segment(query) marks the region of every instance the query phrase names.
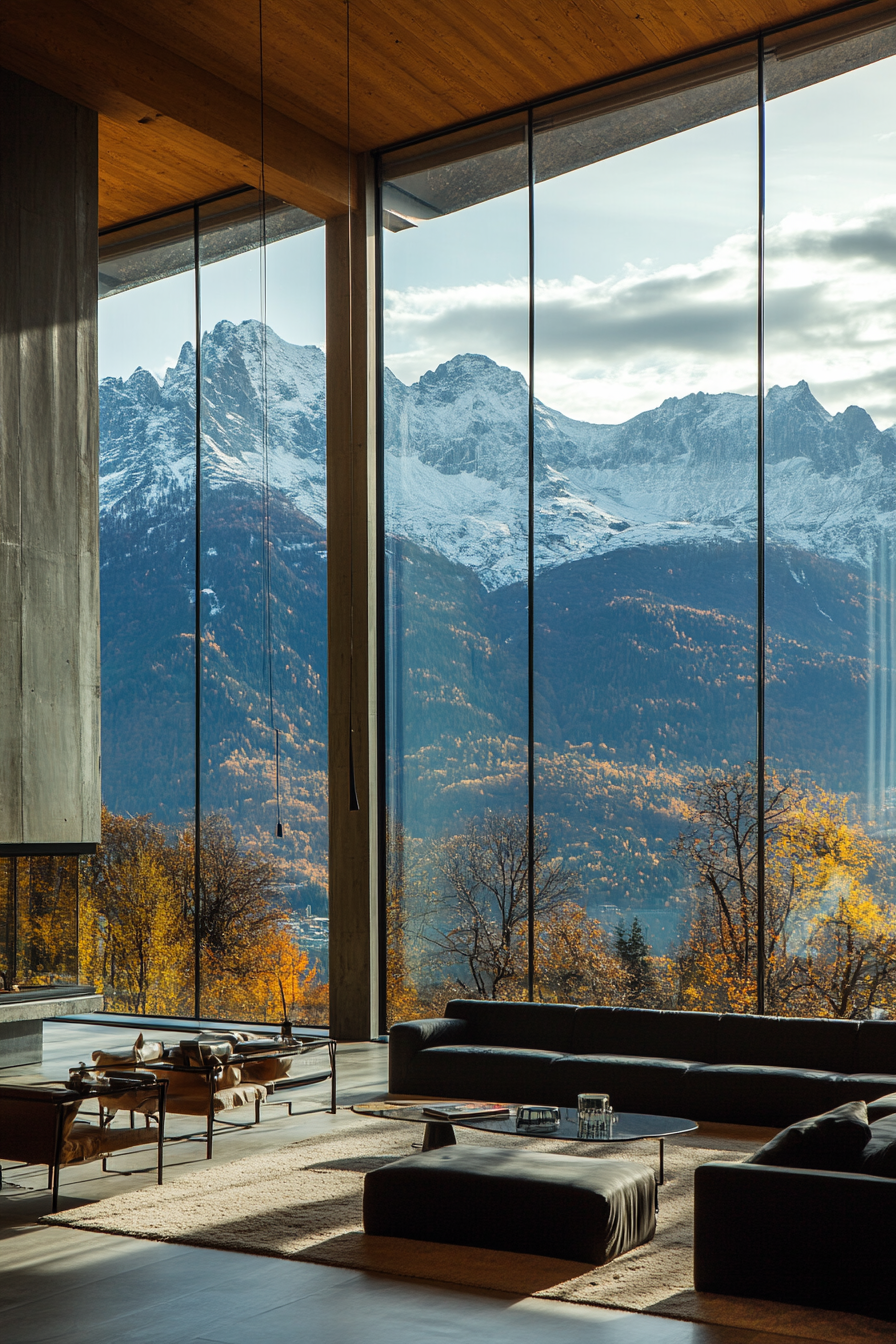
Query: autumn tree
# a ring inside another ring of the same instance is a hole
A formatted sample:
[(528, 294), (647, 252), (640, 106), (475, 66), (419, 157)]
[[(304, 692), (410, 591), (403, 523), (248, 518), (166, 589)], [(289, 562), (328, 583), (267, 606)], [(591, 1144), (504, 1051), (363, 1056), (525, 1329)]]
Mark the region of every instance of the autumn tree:
[(103, 987), (107, 1007), (134, 1013), (186, 1014), (192, 1012), (192, 930), (170, 876), (165, 834), (147, 815), (134, 818), (117, 816), (104, 807), (102, 817), (102, 842), (96, 853), (82, 864), (80, 927), (80, 960), (84, 978)]
[[(894, 910), (871, 895), (866, 880), (882, 849), (848, 813), (847, 800), (792, 777), (783, 781), (770, 771), (765, 790), (765, 1003), (769, 1012), (849, 1017), (867, 1012), (892, 979), (896, 962)], [(733, 770), (704, 772), (686, 788), (684, 808), (687, 824), (675, 843), (675, 853), (696, 879), (693, 921), (678, 956), (683, 1006), (741, 1012), (755, 1011), (759, 928), (758, 893), (758, 800), (754, 766)]]
[(171, 841), (149, 817), (125, 818), (103, 810), (103, 844), (85, 864), (81, 908), (81, 963), (89, 978), (103, 987), (108, 1005), (136, 1013), (193, 1014), (196, 933), (201, 947), (200, 987), (203, 1010), (209, 1016), (279, 1022), (282, 1017), (281, 985), (291, 1015), (299, 1020), (326, 1020), (327, 986), (294, 939), (280, 891), (276, 866), (266, 854), (240, 846), (227, 819), (213, 814), (203, 821), (200, 849), (200, 900), (195, 903), (194, 831), (188, 827)]
[(874, 1008), (893, 1010), (896, 1006), (896, 910), (875, 900), (865, 887), (855, 885), (839, 891), (831, 907), (822, 910), (809, 926), (804, 951), (794, 959), (790, 1002), (797, 1011), (822, 1016), (845, 1017), (869, 1016)]
[(625, 964), (613, 948), (599, 920), (590, 918), (582, 905), (573, 901), (564, 901), (551, 909), (549, 917), (536, 922), (536, 994), (538, 999), (548, 1002), (607, 1005), (627, 1002), (628, 980)]
[[(0, 881), (0, 927), (6, 925), (6, 938), (2, 939), (10, 984), (15, 977), (21, 985), (36, 985), (75, 981), (77, 973), (78, 861), (74, 856), (31, 856), (0, 859), (5, 870)], [(3, 918), (3, 905), (7, 903), (7, 915)]]
[(387, 1023), (390, 1027), (394, 1022), (441, 1014), (447, 995), (443, 978), (428, 973), (423, 964), (424, 930), (437, 902), (433, 891), (430, 873), (422, 860), (419, 843), (408, 839), (403, 824), (386, 814), (387, 838), (385, 880), (386, 984)]
[[(529, 901), (529, 832), (526, 815), (488, 811), (480, 822), (471, 818), (462, 834), (435, 843), (430, 849), (431, 868), (441, 876), (442, 889), (438, 912), (439, 922), (427, 935), (460, 990), (489, 999), (525, 997), (527, 990), (527, 960)], [(550, 919), (559, 908), (579, 894), (578, 875), (560, 859), (549, 858), (549, 837), (542, 823), (535, 825), (532, 861), (535, 924)]]

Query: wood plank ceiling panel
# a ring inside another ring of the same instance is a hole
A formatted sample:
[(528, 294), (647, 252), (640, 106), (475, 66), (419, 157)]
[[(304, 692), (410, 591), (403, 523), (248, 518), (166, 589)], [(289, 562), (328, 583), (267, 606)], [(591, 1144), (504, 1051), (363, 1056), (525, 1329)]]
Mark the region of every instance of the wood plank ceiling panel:
[[(118, 0), (35, 0), (0, 17), (2, 63), (101, 112), (101, 219), (108, 224), (257, 179), (257, 162), (251, 145), (259, 98), (258, 0), (146, 0), (124, 8)], [(351, 150), (367, 150), (620, 74), (825, 10), (818, 0), (525, 0), (355, 0), (351, 0)], [(278, 134), (284, 167), (279, 189), (296, 203), (326, 215), (339, 211), (340, 147), (347, 144), (345, 4), (340, 0), (264, 0), (264, 82), (271, 140)], [(146, 75), (161, 50), (171, 54), (172, 70), (196, 71), (200, 86), (193, 97)], [(85, 26), (117, 43), (115, 71), (99, 55), (88, 62), (68, 29)], [(305, 187), (289, 155), (290, 136), (319, 157)], [(231, 89), (232, 125), (221, 115), (220, 100)], [(122, 57), (123, 44), (131, 51), (132, 69)]]

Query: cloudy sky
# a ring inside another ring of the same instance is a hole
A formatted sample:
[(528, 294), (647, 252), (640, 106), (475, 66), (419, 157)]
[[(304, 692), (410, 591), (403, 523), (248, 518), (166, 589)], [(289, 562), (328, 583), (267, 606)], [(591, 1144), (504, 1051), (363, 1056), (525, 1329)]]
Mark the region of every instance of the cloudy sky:
[[(536, 188), (536, 393), (545, 403), (575, 416), (603, 423), (620, 421), (663, 400), (697, 391), (756, 391), (756, 119), (747, 111), (542, 184)], [(785, 385), (804, 377), (831, 412), (859, 403), (884, 427), (896, 423), (896, 64), (896, 57), (768, 104), (766, 380)], [(484, 353), (525, 373), (527, 368), (527, 203), (522, 192), (384, 238), (387, 364), (406, 382), (460, 352)], [(192, 276), (181, 276), (104, 301), (100, 306), (100, 373), (127, 376), (139, 363), (161, 375), (193, 333)], [(297, 343), (324, 344), (323, 229), (268, 248), (268, 319), (280, 336)], [(203, 327), (225, 317), (237, 321), (261, 315), (259, 254), (246, 254), (203, 270)]]
[[(756, 391), (756, 113), (746, 112), (545, 183), (536, 188), (536, 395), (565, 413), (603, 423), (622, 420), (671, 396), (697, 391)], [(896, 58), (769, 103), (767, 111), (766, 356), (768, 385), (805, 379), (832, 412), (854, 403), (866, 407), (881, 428), (896, 423)], [(407, 382), (456, 353), (473, 349), (526, 372), (526, 193), (518, 193), (385, 238), (387, 364)]]

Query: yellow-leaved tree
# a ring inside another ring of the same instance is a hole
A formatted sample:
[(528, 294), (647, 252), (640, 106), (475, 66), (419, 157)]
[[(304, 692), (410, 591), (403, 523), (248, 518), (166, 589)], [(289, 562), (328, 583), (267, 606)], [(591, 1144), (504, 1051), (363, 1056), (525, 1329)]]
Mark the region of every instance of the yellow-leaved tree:
[[(869, 875), (883, 857), (883, 844), (868, 836), (858, 819), (850, 816), (849, 800), (793, 776), (785, 780), (769, 771), (765, 791), (765, 1011), (782, 1014), (857, 1017), (888, 1004), (896, 986), (896, 911), (869, 886)], [(760, 919), (758, 881), (759, 804), (754, 765), (734, 770), (706, 770), (686, 788), (683, 807), (686, 823), (674, 850), (696, 881), (693, 915), (679, 951), (680, 999), (684, 1007), (739, 1012), (756, 1012)]]

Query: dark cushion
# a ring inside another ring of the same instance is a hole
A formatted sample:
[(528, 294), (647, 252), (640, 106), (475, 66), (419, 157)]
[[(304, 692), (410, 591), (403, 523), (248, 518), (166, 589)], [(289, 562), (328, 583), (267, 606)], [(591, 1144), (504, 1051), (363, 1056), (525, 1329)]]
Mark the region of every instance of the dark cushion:
[(403, 1091), (421, 1096), (524, 1103), (550, 1103), (550, 1066), (556, 1056), (548, 1051), (502, 1048), (491, 1046), (462, 1045), (436, 1047), (418, 1052), (407, 1066)]
[(746, 1161), (756, 1165), (776, 1166), (826, 1171), (853, 1172), (861, 1169), (863, 1152), (871, 1137), (871, 1129), (867, 1122), (867, 1110), (864, 1102), (853, 1101), (826, 1113), (799, 1122), (782, 1131)]
[(646, 1057), (666, 1057), (707, 1062), (717, 1060), (716, 1039), (720, 1015), (709, 1013), (672, 1012), (649, 1009), (607, 1008), (579, 1008), (576, 1013), (570, 1054), (615, 1054)]
[(556, 1105), (576, 1107), (579, 1092), (596, 1091), (608, 1092), (613, 1110), (665, 1115), (679, 1115), (682, 1102), (682, 1082), (691, 1062), (677, 1059), (595, 1054), (559, 1057), (551, 1064), (548, 1101)]
[(446, 1007), (445, 1017), (464, 1020), (469, 1024), (468, 1041), (480, 1045), (507, 1046), (565, 1053), (571, 1049), (573, 1025), (576, 1014), (576, 1007), (568, 1005), (451, 1000)]
[(655, 1176), (651, 1169), (636, 1163), (468, 1145), (460, 1145), (398, 1160), (366, 1174), (364, 1183), (363, 1220), (366, 1233), (543, 1255), (599, 1265), (651, 1240), (655, 1231)]
[(720, 1054), (712, 1062), (738, 1064), (752, 1064), (816, 1070), (833, 1073), (853, 1073), (859, 1022), (816, 1019), (785, 1018), (727, 1014), (720, 1019), (718, 1038)]
[(861, 1155), (860, 1170), (865, 1174), (896, 1179), (896, 1114), (871, 1122), (871, 1136)]
[(738, 1124), (780, 1126), (829, 1110), (840, 1098), (837, 1088), (841, 1076), (816, 1071), (735, 1064), (699, 1065), (690, 1067), (682, 1080), (682, 1114), (694, 1119)]
[(852, 1073), (879, 1074), (896, 1074), (896, 1021), (861, 1021), (858, 1029)]

